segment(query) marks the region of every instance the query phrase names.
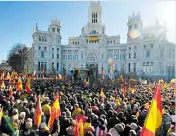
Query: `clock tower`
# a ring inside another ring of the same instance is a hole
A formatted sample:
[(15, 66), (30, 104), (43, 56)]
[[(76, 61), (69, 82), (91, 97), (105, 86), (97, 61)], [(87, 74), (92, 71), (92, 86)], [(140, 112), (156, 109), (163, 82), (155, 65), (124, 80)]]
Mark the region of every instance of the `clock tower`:
[(91, 1), (90, 4), (88, 14), (89, 19), (88, 17), (89, 23), (94, 24), (101, 24), (102, 22), (101, 18), (102, 14), (102, 8), (99, 1), (97, 2)]

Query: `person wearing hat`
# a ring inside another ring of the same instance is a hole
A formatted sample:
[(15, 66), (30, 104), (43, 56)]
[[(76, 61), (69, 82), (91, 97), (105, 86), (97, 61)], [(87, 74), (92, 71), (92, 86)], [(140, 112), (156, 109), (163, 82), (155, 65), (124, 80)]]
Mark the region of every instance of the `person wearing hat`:
[(120, 135), (124, 130), (124, 128), (122, 124), (120, 123), (118, 124), (117, 124), (112, 128), (109, 130), (109, 134), (110, 132), (112, 136), (120, 136)]
[(50, 132), (48, 127), (47, 126), (45, 122), (42, 122), (40, 126), (40, 132), (39, 136), (50, 136)]

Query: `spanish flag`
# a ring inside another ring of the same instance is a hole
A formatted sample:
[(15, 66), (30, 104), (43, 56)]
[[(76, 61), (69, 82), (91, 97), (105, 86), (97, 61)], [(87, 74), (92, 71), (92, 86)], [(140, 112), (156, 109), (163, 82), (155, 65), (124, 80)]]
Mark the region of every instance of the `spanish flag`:
[(11, 77), (8, 71), (6, 78), (6, 80), (11, 80)]
[(157, 85), (154, 97), (151, 104), (149, 112), (145, 121), (144, 126), (140, 134), (140, 136), (155, 136), (155, 132), (157, 128), (159, 128), (162, 122), (162, 113), (161, 100), (160, 87), (158, 86)]
[(23, 87), (22, 86), (22, 81), (20, 76), (18, 79), (18, 83), (16, 85), (16, 90), (21, 91)]
[(3, 114), (3, 108), (4, 107), (0, 108), (0, 125), (1, 127), (1, 122)]
[(5, 69), (1, 75), (1, 80), (5, 79), (4, 78), (5, 72)]
[(9, 93), (9, 98), (13, 97), (13, 91), (11, 85), (9, 89), (10, 90)]
[(1, 88), (4, 88), (5, 90), (5, 84), (3, 80), (1, 83)]
[(59, 99), (59, 95), (57, 91), (56, 96), (56, 98), (52, 106), (51, 110), (51, 114), (48, 122), (48, 125), (50, 128), (51, 133), (53, 129), (53, 124), (55, 119), (60, 116), (61, 116), (60, 106)]
[(34, 123), (39, 129), (40, 124), (41, 124), (42, 110), (40, 99), (40, 95), (38, 98), (37, 105), (35, 112), (34, 119)]
[(30, 94), (31, 88), (30, 90), (31, 82), (30, 84), (30, 79), (27, 79), (27, 81), (25, 85), (25, 89), (28, 94)]
[(74, 136), (84, 136), (84, 132), (83, 119), (82, 118), (78, 119), (80, 120), (76, 119), (76, 123), (74, 125)]
[(106, 96), (104, 94), (104, 89), (102, 88), (101, 87), (100, 96), (102, 97)]
[(89, 41), (92, 42), (93, 41), (97, 41), (98, 40), (98, 36), (91, 36), (90, 38), (89, 36)]
[(120, 78), (123, 83), (124, 82), (123, 75), (121, 73)]

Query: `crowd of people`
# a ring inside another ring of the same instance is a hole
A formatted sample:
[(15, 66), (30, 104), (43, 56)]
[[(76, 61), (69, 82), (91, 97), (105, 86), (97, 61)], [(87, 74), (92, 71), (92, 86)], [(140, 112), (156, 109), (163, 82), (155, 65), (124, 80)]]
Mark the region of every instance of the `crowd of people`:
[[(81, 117), (83, 120), (83, 136), (139, 136), (150, 108), (151, 101), (155, 90), (155, 85), (144, 85), (139, 82), (126, 82), (125, 87), (126, 91), (124, 92), (121, 86), (121, 81), (113, 82), (107, 79), (102, 80), (98, 79), (89, 84), (85, 84), (80, 81), (74, 81), (71, 79), (64, 79), (60, 80), (52, 79), (39, 79), (35, 80), (31, 80), (31, 89), (30, 94), (25, 91), (25, 89), (18, 91), (15, 86), (9, 81), (5, 82), (5, 88), (1, 88), (0, 95), (0, 136), (82, 136), (75, 133), (76, 120)], [(175, 114), (175, 87), (168, 84), (168, 86), (161, 89), (162, 101), (162, 124), (156, 131), (156, 136), (176, 136), (175, 129), (175, 121), (173, 117)], [(51, 108), (57, 91), (59, 94), (59, 99), (61, 115), (55, 119), (52, 131), (48, 123), (52, 110)], [(40, 99), (42, 107), (42, 119), (39, 127), (36, 126), (34, 122), (35, 111), (37, 106), (37, 101), (39, 97)], [(103, 89), (103, 96), (100, 94)]]

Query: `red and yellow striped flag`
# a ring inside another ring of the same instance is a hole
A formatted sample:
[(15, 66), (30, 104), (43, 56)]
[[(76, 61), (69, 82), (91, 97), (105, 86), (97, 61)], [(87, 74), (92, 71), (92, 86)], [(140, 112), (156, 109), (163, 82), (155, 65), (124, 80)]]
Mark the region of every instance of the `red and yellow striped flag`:
[(5, 81), (6, 80), (11, 80), (11, 77), (8, 71)]
[(74, 136), (84, 136), (84, 129), (83, 122), (83, 118), (79, 118), (81, 119), (76, 119), (76, 123), (74, 125)]
[(50, 128), (51, 133), (53, 129), (53, 124), (55, 119), (60, 116), (61, 116), (60, 106), (59, 99), (59, 95), (57, 91), (56, 96), (56, 98), (52, 106), (51, 110), (51, 114), (48, 122), (48, 125)]
[(104, 94), (104, 89), (102, 88), (101, 87), (100, 96), (102, 97), (106, 96)]
[(22, 86), (22, 81), (20, 76), (18, 79), (18, 83), (16, 85), (16, 90), (21, 91), (23, 87)]
[(0, 108), (0, 125), (1, 127), (1, 122), (3, 114), (3, 108), (4, 107)]
[(144, 126), (140, 134), (140, 136), (155, 136), (155, 132), (157, 128), (159, 128), (162, 122), (162, 113), (161, 100), (160, 87), (158, 86), (157, 85), (154, 97), (151, 104), (149, 112), (145, 121)]
[(5, 71), (4, 69), (3, 72), (1, 75), (1, 80), (3, 80), (4, 79)]
[(4, 88), (4, 90), (6, 86), (5, 85), (4, 81), (3, 80), (1, 83), (1, 88)]
[(30, 79), (27, 79), (27, 81), (25, 85), (25, 89), (28, 94), (30, 94), (31, 88), (30, 89), (31, 86)]
[(40, 99), (40, 95), (38, 98), (37, 106), (35, 112), (34, 119), (34, 123), (39, 129), (40, 124), (41, 124), (42, 110)]

